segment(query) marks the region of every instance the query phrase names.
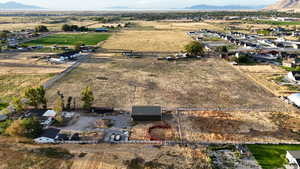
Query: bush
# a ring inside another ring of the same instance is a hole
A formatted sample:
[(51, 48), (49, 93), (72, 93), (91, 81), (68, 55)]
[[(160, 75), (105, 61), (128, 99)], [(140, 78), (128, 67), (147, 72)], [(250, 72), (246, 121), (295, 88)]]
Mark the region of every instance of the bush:
[(204, 54), (204, 45), (197, 41), (194, 41), (190, 43), (185, 46), (185, 51), (189, 54), (187, 55), (194, 56), (200, 56)]
[(73, 156), (68, 150), (61, 148), (53, 148), (50, 147), (46, 148), (41, 148), (37, 149), (37, 153), (38, 153), (45, 156), (50, 158), (65, 159), (69, 159), (73, 157)]
[(39, 136), (42, 131), (42, 127), (39, 121), (35, 118), (29, 118), (25, 119), (20, 119), (13, 121), (9, 127), (7, 129), (6, 127), (5, 133), (11, 136), (24, 137), (31, 138), (35, 138)]
[(13, 120), (5, 120), (7, 121), (0, 122), (0, 135), (5, 133), (5, 130), (11, 125), (12, 121)]

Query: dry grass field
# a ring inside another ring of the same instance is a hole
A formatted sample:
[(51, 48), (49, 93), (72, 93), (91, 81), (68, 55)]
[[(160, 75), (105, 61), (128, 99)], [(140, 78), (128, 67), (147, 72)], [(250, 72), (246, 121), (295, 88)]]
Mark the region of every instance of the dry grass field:
[(287, 86), (283, 86), (278, 84), (273, 80), (277, 77), (286, 76), (288, 72), (278, 67), (269, 65), (257, 65), (255, 66), (236, 66), (237, 69), (241, 71), (245, 74), (250, 78), (255, 81), (262, 86), (277, 96), (282, 96), (282, 95), (286, 96), (293, 92), (297, 92), (298, 91), (290, 90)]
[(207, 22), (183, 22), (165, 21), (136, 21), (137, 24), (143, 27), (150, 28), (152, 27), (153, 29), (158, 30), (180, 31), (184, 31), (184, 32), (197, 30), (202, 29), (222, 30), (223, 30), (223, 26), (221, 24), (217, 25)]
[(47, 93), (50, 100), (52, 101), (58, 89), (67, 96), (72, 96), (79, 97), (81, 88), (82, 89), (86, 86), (91, 86), (94, 92), (95, 98), (95, 105), (100, 106), (108, 106), (122, 108), (130, 108), (134, 105), (158, 105), (169, 108), (184, 107), (224, 108), (233, 109), (244, 108), (273, 111), (286, 110), (287, 106), (282, 101), (251, 81), (224, 61), (215, 59), (208, 59), (189, 61), (167, 62), (169, 61), (159, 61), (154, 58), (132, 59), (123, 59), (111, 57), (103, 57), (107, 55), (98, 54), (93, 56), (75, 70), (55, 84)]
[(247, 141), (270, 142), (295, 142), (299, 141), (300, 137), (299, 133), (300, 129), (297, 123), (300, 121), (300, 117), (299, 113), (287, 112), (256, 112), (252, 111), (236, 112), (207, 111), (185, 111), (181, 113), (181, 122), (183, 139), (190, 141), (213, 141), (217, 142), (226, 141), (249, 142)]
[[(150, 169), (157, 168), (172, 168), (176, 169), (185, 168), (210, 169), (211, 168), (208, 161), (209, 160), (205, 152), (205, 148), (198, 148), (194, 149), (175, 146), (175, 147), (154, 146), (148, 145), (112, 145), (100, 144), (102, 145), (88, 146), (84, 147), (78, 146), (85, 152), (90, 149), (94, 148), (93, 153), (89, 153), (83, 157), (75, 159), (71, 168), (72, 169), (112, 169), (119, 168), (117, 169), (140, 168)], [(74, 148), (76, 152), (80, 148)], [(136, 161), (137, 157), (139, 160)]]
[(186, 35), (186, 32), (182, 31), (172, 31), (150, 30), (125, 30), (127, 31), (122, 31), (115, 34), (104, 43), (101, 47), (107, 49), (119, 49), (139, 51), (153, 51), (174, 52), (179, 52), (183, 50), (185, 45), (192, 40)]
[(163, 21), (159, 22), (151, 21), (134, 21), (138, 26), (135, 28), (128, 30), (124, 30), (114, 35), (102, 45), (102, 48), (109, 49), (119, 49), (139, 51), (151, 51), (174, 52), (179, 52), (183, 50), (185, 45), (191, 41), (190, 37), (186, 35), (186, 31), (193, 31), (201, 29), (207, 29), (220, 30), (223, 28), (208, 23), (202, 22), (197, 23), (171, 22)]
[(41, 61), (36, 58), (31, 58), (34, 56), (45, 56), (48, 54), (42, 53), (1, 53), (0, 56), (0, 98), (4, 98), (14, 96), (21, 94), (24, 89), (29, 87), (37, 86), (42, 84), (52, 77), (57, 73), (62, 72), (68, 65), (64, 64), (58, 65), (52, 65), (45, 62)]
[[(192, 149), (188, 147), (151, 145), (136, 145), (114, 144), (92, 144), (80, 145), (76, 144), (54, 145), (42, 145), (18, 143), (26, 140), (19, 140), (12, 138), (1, 137), (0, 140), (1, 149), (0, 147), (0, 169), (23, 169), (27, 168), (38, 169), (124, 169), (143, 168), (147, 169), (162, 168), (171, 168), (178, 169), (187, 168), (210, 169), (209, 159), (205, 152), (207, 148), (199, 146), (196, 148)], [(134, 165), (136, 161), (138, 166)]]

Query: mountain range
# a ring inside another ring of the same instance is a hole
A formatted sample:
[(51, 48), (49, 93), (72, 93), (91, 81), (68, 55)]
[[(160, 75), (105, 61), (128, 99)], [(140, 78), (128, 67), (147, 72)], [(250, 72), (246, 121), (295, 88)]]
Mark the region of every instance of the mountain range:
[(11, 2), (1, 3), (0, 4), (0, 9), (3, 10), (29, 10), (44, 9), (41, 7), (32, 5), (28, 5), (20, 3), (19, 3), (13, 1), (9, 1)]
[(271, 5), (266, 8), (268, 10), (277, 10), (282, 11), (293, 10), (300, 11), (300, 0), (279, 0), (273, 5)]
[(266, 7), (266, 5), (249, 6), (233, 5), (226, 5), (222, 6), (212, 5), (206, 5), (202, 4), (200, 5), (196, 5), (189, 7), (188, 7), (184, 9), (199, 10), (258, 10), (262, 9)]

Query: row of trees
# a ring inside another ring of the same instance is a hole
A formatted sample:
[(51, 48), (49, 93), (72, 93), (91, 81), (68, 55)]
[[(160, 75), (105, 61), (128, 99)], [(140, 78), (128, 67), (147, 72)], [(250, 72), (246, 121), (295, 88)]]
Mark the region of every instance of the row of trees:
[(82, 26), (80, 27), (76, 25), (71, 25), (65, 24), (62, 26), (62, 30), (66, 32), (74, 31), (78, 31), (82, 32), (90, 30), (87, 28), (88, 27)]
[(47, 27), (43, 25), (38, 25), (40, 26), (36, 26), (35, 29), (36, 32), (49, 32), (49, 31)]
[[(11, 136), (21, 137), (34, 138), (38, 137), (42, 131), (42, 127), (39, 120), (36, 118), (25, 118), (23, 119), (19, 119), (11, 122), (11, 124), (7, 126), (4, 133)], [(45, 97), (45, 90), (42, 86), (35, 88), (30, 88), (26, 90), (23, 97), (16, 97), (12, 99), (11, 105), (13, 105), (15, 112), (19, 113), (25, 110), (27, 106), (31, 106), (37, 108), (47, 108), (47, 101)], [(53, 110), (57, 112), (55, 119), (58, 125), (63, 123), (64, 119), (61, 113), (65, 110), (71, 110), (72, 99), (75, 105), (75, 101), (72, 96), (67, 98), (67, 104), (65, 104), (64, 97), (62, 93), (58, 91), (57, 93), (57, 97), (54, 103)], [(81, 92), (81, 98), (80, 98), (83, 103), (83, 108), (89, 111), (92, 106), (94, 99), (93, 93), (91, 87), (85, 87)]]

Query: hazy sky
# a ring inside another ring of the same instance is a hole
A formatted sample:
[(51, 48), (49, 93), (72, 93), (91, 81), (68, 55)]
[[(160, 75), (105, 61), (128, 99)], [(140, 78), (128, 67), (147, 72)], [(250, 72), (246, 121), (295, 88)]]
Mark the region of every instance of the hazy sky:
[[(76, 9), (95, 10), (109, 7), (120, 6), (126, 6), (132, 8), (161, 8), (159, 9), (166, 8), (180, 8), (195, 5), (201, 4), (220, 5), (260, 5), (271, 4), (277, 1), (275, 0), (12, 0), (14, 1), (26, 4), (35, 5), (41, 6), (50, 9)], [(2, 2), (13, 1), (11, 0), (0, 0)]]

